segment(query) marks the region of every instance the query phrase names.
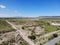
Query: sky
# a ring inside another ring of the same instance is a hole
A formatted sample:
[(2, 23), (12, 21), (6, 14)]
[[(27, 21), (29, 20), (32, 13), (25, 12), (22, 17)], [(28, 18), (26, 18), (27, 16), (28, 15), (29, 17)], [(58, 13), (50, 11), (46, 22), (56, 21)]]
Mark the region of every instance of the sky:
[(45, 16), (60, 16), (60, 0), (0, 0), (0, 17), (32, 17)]

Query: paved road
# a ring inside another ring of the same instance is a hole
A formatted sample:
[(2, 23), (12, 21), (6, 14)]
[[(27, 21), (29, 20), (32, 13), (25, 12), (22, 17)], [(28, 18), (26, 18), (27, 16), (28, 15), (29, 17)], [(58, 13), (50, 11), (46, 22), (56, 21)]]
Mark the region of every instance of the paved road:
[(22, 29), (20, 27), (20, 30), (15, 27), (15, 25), (14, 25), (8, 21), (5, 21), (13, 27), (13, 28), (17, 30), (18, 33), (19, 31), (20, 36), (30, 45), (35, 45), (29, 38), (22, 33)]
[(46, 34), (45, 34), (41, 36), (47, 37), (53, 34), (60, 32), (60, 30), (59, 30)]
[(43, 45), (56, 45), (54, 44), (60, 41), (60, 36), (50, 41)]

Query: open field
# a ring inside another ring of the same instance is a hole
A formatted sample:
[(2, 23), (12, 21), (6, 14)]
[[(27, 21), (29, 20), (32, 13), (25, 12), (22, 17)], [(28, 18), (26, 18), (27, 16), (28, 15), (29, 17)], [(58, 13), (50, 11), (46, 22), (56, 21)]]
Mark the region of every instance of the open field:
[(10, 20), (9, 18), (10, 22), (14, 22), (14, 24), (19, 24), (17, 25), (21, 24), (19, 25), (23, 24), (27, 24), (25, 23), (30, 24), (35, 24), (37, 27), (37, 25), (40, 26), (45, 29), (45, 33), (54, 32), (52, 31), (60, 30), (60, 26), (55, 26), (50, 24), (50, 22), (55, 21), (60, 22), (60, 18), (45, 18), (36, 20), (24, 19), (12, 19)]
[(15, 32), (16, 30), (11, 27), (12, 26), (8, 24), (5, 20), (6, 19), (0, 19), (0, 45), (10, 45), (8, 44), (13, 45), (15, 45), (12, 43), (15, 43)]
[[(11, 25), (6, 22), (6, 19), (0, 19), (0, 45), (17, 45), (15, 44), (20, 45), (28, 45), (28, 43), (26, 43), (26, 41), (22, 39), (22, 37), (21, 36), (17, 34), (18, 32), (16, 34), (16, 31)], [(7, 18), (7, 20), (8, 20), (8, 19)], [(17, 35), (19, 36), (16, 36)]]
[[(59, 19), (52, 19), (54, 20), (47, 18), (49, 19), (43, 19), (45, 18), (36, 20), (26, 19), (9, 19), (8, 21), (15, 25), (20, 31), (22, 28), (22, 33), (30, 39), (37, 45), (45, 44), (47, 42), (53, 39), (54, 38), (53, 34), (55, 34), (55, 33), (52, 32), (56, 32), (56, 34), (57, 35), (58, 35), (57, 32), (55, 31), (59, 31), (60, 30), (60, 26), (55, 26), (50, 24), (52, 23), (49, 22), (55, 21), (59, 21)], [(44, 38), (43, 34), (44, 35), (47, 34)], [(48, 34), (51, 33), (50, 35)], [(60, 32), (58, 32), (58, 33), (59, 33)], [(42, 36), (42, 37), (41, 38), (41, 36)]]
[(13, 45), (14, 45), (15, 41), (15, 32), (13, 30), (12, 32), (8, 32), (3, 34), (0, 34), (0, 45), (10, 45), (8, 44)]
[[(43, 18), (43, 19), (19, 19), (19, 18), (16, 19), (16, 18), (11, 18), (11, 19), (9, 18), (8, 19), (6, 18), (6, 19), (0, 19), (0, 31), (1, 33), (8, 33), (8, 32), (12, 32), (13, 31), (15, 33), (14, 36), (16, 36), (16, 37), (14, 37), (15, 38), (15, 41), (14, 44), (17, 44), (17, 45), (29, 45), (29, 44), (31, 45), (31, 44), (35, 44), (35, 45), (42, 45), (45, 44), (46, 42), (49, 42), (51, 40), (57, 37), (60, 36), (60, 31), (59, 30), (60, 30), (60, 26), (51, 25), (52, 22), (57, 22), (58, 23), (59, 22), (60, 23), (60, 20), (59, 19), (54, 19), (52, 18), (51, 20), (50, 18)], [(19, 31), (16, 33), (16, 31)], [(17, 33), (19, 33), (18, 35)], [(17, 36), (16, 35), (17, 35)], [(13, 36), (12, 37), (13, 37)], [(4, 39), (4, 38), (3, 38)], [(21, 40), (22, 39), (22, 40)], [(30, 42), (29, 42), (30, 41)], [(8, 42), (9, 43), (9, 42)], [(27, 42), (28, 42), (28, 43)], [(32, 42), (32, 43), (31, 42)]]
[(55, 26), (50, 24), (51, 21), (58, 21), (59, 20), (60, 21), (59, 19), (60, 19), (60, 18), (55, 18), (56, 19), (52, 18), (53, 19), (49, 18), (44, 18), (46, 19), (39, 19), (39, 21), (37, 21), (38, 25), (42, 26), (45, 30), (45, 33), (54, 32), (52, 31), (60, 30), (60, 26)]
[(15, 31), (15, 29), (14, 29), (4, 20), (0, 19), (0, 33), (11, 32), (11, 31)]

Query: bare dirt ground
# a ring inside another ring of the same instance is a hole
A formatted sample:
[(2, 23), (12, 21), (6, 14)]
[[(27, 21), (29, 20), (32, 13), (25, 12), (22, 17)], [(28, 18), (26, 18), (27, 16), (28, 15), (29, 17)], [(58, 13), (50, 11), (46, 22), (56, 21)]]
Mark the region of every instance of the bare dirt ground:
[[(5, 21), (10, 24), (13, 28), (16, 29), (16, 31), (18, 31), (22, 38), (23, 38), (29, 45), (36, 45), (27, 36), (24, 35), (26, 33), (22, 32), (22, 29), (20, 28), (20, 30), (15, 27), (16, 26), (9, 22), (9, 21)], [(21, 26), (22, 27), (22, 26)]]
[[(13, 25), (15, 24), (8, 22), (10, 21), (5, 21), (8, 23), (15, 29), (16, 29), (16, 30), (23, 39), (30, 45), (36, 45), (32, 40), (27, 37), (28, 36), (27, 32), (29, 33), (29, 32), (24, 30), (22, 29), (22, 25), (17, 26), (19, 25)], [(39, 39), (43, 37), (48, 37), (56, 33), (60, 32), (60, 30), (58, 30), (47, 34), (45, 34), (39, 37)], [(38, 29), (38, 30), (35, 30), (36, 34), (37, 33), (40, 31), (41, 33), (41, 30), (39, 30), (40, 28), (37, 27), (36, 29)], [(42, 33), (44, 31), (43, 29)], [(38, 43), (40, 43), (39, 41)], [(16, 45), (18, 45), (17, 43)], [(18, 27), (19, 27), (19, 28), (18, 29)]]
[(0, 34), (1, 35), (0, 38), (0, 44), (2, 44), (4, 42), (10, 41), (10, 40), (15, 38), (15, 32), (13, 30), (12, 32), (4, 33), (5, 34)]

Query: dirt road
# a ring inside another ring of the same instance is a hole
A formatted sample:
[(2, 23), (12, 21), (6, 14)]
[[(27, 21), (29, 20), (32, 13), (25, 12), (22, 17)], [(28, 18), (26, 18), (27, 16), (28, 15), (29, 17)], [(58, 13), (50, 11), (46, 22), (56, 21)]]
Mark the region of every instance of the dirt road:
[(22, 33), (22, 29), (20, 27), (20, 31), (17, 27), (16, 29), (16, 26), (8, 21), (5, 21), (9, 24), (10, 24), (13, 28), (17, 30), (22, 38), (30, 45), (35, 45), (29, 38)]

